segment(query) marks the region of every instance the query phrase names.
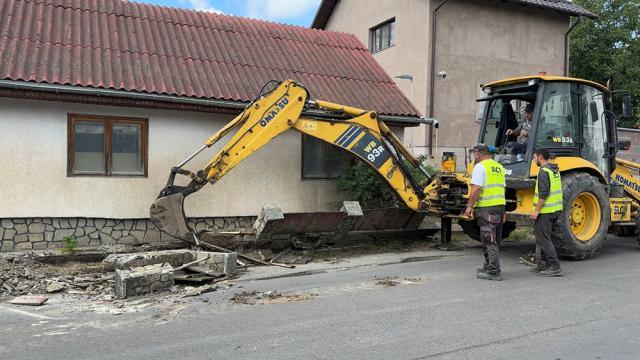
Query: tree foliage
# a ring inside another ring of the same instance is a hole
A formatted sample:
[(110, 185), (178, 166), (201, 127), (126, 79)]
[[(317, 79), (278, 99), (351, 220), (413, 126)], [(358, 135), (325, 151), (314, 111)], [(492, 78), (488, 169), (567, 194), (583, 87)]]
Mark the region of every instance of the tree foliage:
[[(574, 0), (573, 2), (598, 15), (598, 20), (583, 19), (570, 35), (570, 75), (577, 77), (604, 83), (611, 78), (614, 90), (626, 90), (630, 92), (633, 98), (634, 106), (634, 117), (630, 119), (621, 119), (620, 126), (636, 128), (640, 127), (640, 0)], [(620, 113), (620, 96), (616, 100), (616, 113)]]
[[(388, 207), (401, 207), (405, 205), (398, 197), (395, 192), (379, 173), (373, 169), (363, 161), (358, 159), (353, 158), (353, 164), (350, 166), (343, 166), (341, 173), (337, 180), (336, 186), (338, 191), (344, 193), (348, 200), (359, 201), (362, 207), (366, 209)], [(429, 178), (416, 168), (407, 163), (410, 174), (418, 183), (422, 187), (426, 186)], [(432, 177), (438, 172), (433, 167), (426, 165), (426, 159), (423, 155), (417, 158)]]

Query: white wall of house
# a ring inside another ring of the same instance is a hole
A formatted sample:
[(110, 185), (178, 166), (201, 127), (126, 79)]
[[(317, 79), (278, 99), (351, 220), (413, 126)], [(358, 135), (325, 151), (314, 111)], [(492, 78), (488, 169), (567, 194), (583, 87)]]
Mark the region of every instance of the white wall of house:
[[(0, 99), (0, 218), (25, 217), (74, 217), (147, 218), (149, 207), (166, 182), (170, 168), (192, 153), (212, 134), (230, 120), (232, 116), (204, 113), (93, 105), (5, 98)], [(209, 185), (186, 199), (186, 214), (191, 217), (216, 216), (239, 216), (256, 215), (265, 203), (277, 203), (286, 212), (332, 210), (339, 199), (333, 180), (301, 180), (301, 136), (292, 130), (267, 145), (232, 171), (214, 186)], [(147, 118), (149, 123), (148, 177), (67, 177), (67, 117), (69, 113)], [(213, 150), (204, 153), (188, 166), (192, 171), (203, 165), (213, 156)]]

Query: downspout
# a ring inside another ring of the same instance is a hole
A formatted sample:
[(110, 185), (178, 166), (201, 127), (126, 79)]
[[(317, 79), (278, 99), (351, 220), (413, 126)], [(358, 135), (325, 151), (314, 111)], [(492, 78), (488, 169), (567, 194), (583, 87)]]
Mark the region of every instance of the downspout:
[[(431, 26), (432, 24), (431, 33), (431, 51), (430, 68), (430, 72), (429, 105), (428, 103), (429, 111), (429, 118), (434, 118), (434, 111), (435, 93), (434, 89), (435, 83), (435, 71), (436, 45), (437, 29), (436, 25), (437, 17), (437, 11), (449, 0), (444, 0), (432, 11)], [(429, 156), (432, 157), (433, 155), (433, 126), (429, 126), (428, 137), (429, 135)]]
[(564, 43), (565, 48), (564, 59), (564, 77), (568, 76), (569, 72), (569, 58), (570, 54), (569, 43), (569, 35), (572, 31), (581, 21), (581, 16), (578, 16), (578, 18), (576, 22), (572, 25), (570, 27), (566, 33), (565, 32)]

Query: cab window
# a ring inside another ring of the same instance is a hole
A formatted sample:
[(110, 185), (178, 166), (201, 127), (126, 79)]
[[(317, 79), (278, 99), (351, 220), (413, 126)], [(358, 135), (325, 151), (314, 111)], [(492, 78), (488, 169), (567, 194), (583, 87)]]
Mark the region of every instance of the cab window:
[(572, 149), (577, 147), (576, 136), (580, 135), (580, 129), (578, 117), (578, 84), (573, 83), (549, 82), (545, 87), (543, 101), (538, 119), (538, 124), (536, 148), (547, 148), (560, 150), (566, 148)]

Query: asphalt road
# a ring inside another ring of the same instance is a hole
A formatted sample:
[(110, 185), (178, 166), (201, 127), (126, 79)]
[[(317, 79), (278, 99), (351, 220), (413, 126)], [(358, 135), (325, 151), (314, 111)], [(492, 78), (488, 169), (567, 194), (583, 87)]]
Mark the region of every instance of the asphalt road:
[[(529, 272), (529, 268), (518, 264), (517, 257), (532, 245), (526, 243), (510, 246), (503, 254), (504, 282), (477, 281), (474, 270), (482, 262), (478, 248), (448, 253), (440, 259), (433, 253), (389, 255), (366, 258), (325, 269), (317, 265), (301, 276), (277, 277), (305, 269), (279, 270), (272, 279), (236, 281), (234, 287), (188, 300), (185, 304), (155, 305), (118, 315), (98, 312), (98, 308), (57, 299), (39, 309), (0, 304), (0, 359), (384, 359), (637, 359), (640, 355), (640, 246), (632, 239), (611, 238), (599, 256), (587, 261), (562, 263), (566, 276), (562, 278), (541, 278)], [(254, 290), (317, 295), (307, 300), (265, 305), (234, 304), (229, 299), (236, 293)], [(389, 287), (378, 286), (376, 278), (388, 276), (413, 280)], [(411, 256), (413, 261), (398, 262)], [(272, 275), (254, 273), (253, 277)]]

